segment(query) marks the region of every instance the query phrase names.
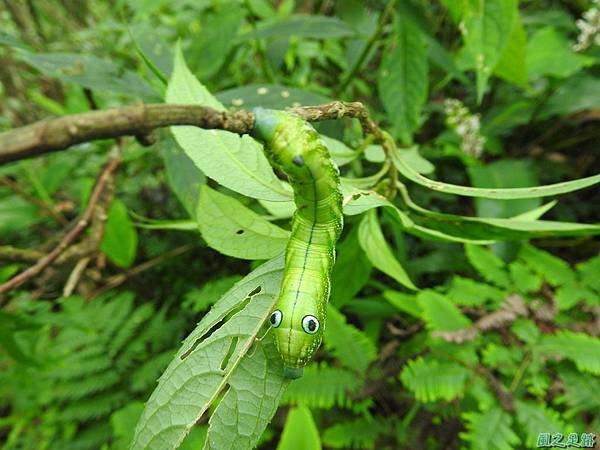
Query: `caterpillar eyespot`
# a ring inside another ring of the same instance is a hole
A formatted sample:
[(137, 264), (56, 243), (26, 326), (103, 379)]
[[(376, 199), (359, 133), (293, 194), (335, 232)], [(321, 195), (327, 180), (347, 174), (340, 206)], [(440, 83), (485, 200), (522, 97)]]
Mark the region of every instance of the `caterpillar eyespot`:
[(319, 322), (317, 318), (311, 315), (306, 315), (302, 320), (302, 327), (305, 332), (309, 334), (314, 334), (318, 331), (319, 327)]
[(275, 328), (279, 327), (282, 321), (283, 313), (279, 310), (275, 310), (271, 315), (269, 320), (270, 320), (271, 325)]
[(327, 304), (329, 298), (331, 270), (335, 259), (335, 245), (343, 226), (342, 201), (338, 168), (334, 165), (323, 141), (311, 125), (291, 113), (260, 108), (254, 108), (255, 123), (252, 135), (264, 143), (264, 151), (272, 165), (286, 174), (293, 189), (296, 208), (292, 221), (290, 238), (286, 249), (284, 273), (281, 288), (271, 318), (276, 345), (284, 364), (284, 376), (295, 379), (302, 375), (302, 367), (308, 364), (321, 342), (325, 323)]

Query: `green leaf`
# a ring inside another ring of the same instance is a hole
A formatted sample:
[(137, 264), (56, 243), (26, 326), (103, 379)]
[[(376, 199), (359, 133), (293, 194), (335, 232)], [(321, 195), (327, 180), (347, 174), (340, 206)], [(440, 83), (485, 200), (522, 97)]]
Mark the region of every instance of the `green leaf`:
[(402, 160), (397, 154), (399, 152), (392, 152), (393, 161), (400, 173), (410, 180), (435, 191), (472, 197), (476, 197), (500, 199), (519, 199), (543, 197), (561, 194), (578, 190), (591, 186), (600, 182), (600, 174), (567, 182), (555, 183), (555, 184), (525, 188), (489, 189), (468, 187), (440, 182), (429, 179), (421, 175)]
[(327, 447), (345, 449), (355, 448), (360, 449), (371, 449), (375, 448), (375, 443), (381, 431), (381, 424), (376, 420), (364, 418), (355, 419), (339, 422), (328, 428), (323, 433), (323, 442)]
[(405, 270), (395, 257), (391, 249), (387, 244), (379, 224), (375, 210), (370, 210), (363, 218), (359, 226), (359, 241), (362, 248), (369, 259), (374, 266), (381, 271), (394, 279), (402, 285), (413, 290), (418, 290), (408, 276)]
[(377, 356), (377, 350), (375, 346), (365, 333), (351, 324), (347, 323), (345, 317), (329, 303), (327, 322), (324, 335), (324, 341), (326, 349), (332, 353), (343, 365), (360, 373), (364, 373), (370, 364)]
[(508, 265), (513, 285), (520, 291), (526, 293), (538, 291), (542, 284), (542, 279), (534, 273), (524, 264), (518, 261), (514, 261)]
[(356, 31), (346, 23), (339, 19), (334, 17), (314, 15), (295, 15), (285, 19), (276, 21), (276, 22), (259, 26), (256, 30), (240, 35), (241, 40), (277, 37), (289, 37), (294, 36), (317, 39), (336, 38), (346, 37), (356, 35)]
[(471, 264), (485, 280), (495, 284), (501, 287), (506, 287), (510, 284), (508, 275), (504, 267), (504, 262), (491, 251), (488, 249), (478, 246), (467, 244), (465, 247), (466, 254), (468, 259)]
[(418, 27), (402, 16), (397, 16), (394, 25), (395, 29), (394, 38), (386, 50), (379, 70), (378, 85), (380, 98), (393, 123), (398, 134), (404, 142), (411, 142), (413, 133), (418, 127), (420, 123), (420, 115), (427, 98), (428, 86), (428, 62), (425, 42)]
[(401, 311), (413, 316), (417, 318), (422, 318), (423, 312), (419, 304), (415, 295), (395, 291), (387, 290), (383, 292), (383, 297), (391, 304), (396, 308)]
[(163, 150), (162, 154), (165, 164), (165, 169), (169, 185), (188, 213), (190, 217), (195, 217), (199, 196), (200, 186), (206, 182), (206, 178), (201, 170), (194, 164), (190, 158), (178, 144), (170, 137), (162, 141), (162, 146)]
[(423, 290), (417, 296), (417, 301), (421, 311), (421, 317), (425, 322), (428, 330), (433, 331), (454, 331), (466, 328), (471, 325), (471, 321), (459, 310), (457, 306), (446, 297), (440, 294), (430, 290)]
[(580, 333), (565, 330), (560, 331), (553, 335), (543, 335), (539, 342), (535, 347), (540, 353), (555, 355), (561, 358), (572, 360), (580, 371), (584, 372), (588, 372), (595, 375), (600, 375), (600, 344), (599, 338)]
[(133, 438), (133, 432), (138, 419), (141, 415), (144, 406), (142, 402), (134, 401), (122, 408), (114, 412), (110, 417), (111, 427), (116, 440), (115, 447), (120, 448), (128, 448), (129, 444)]
[(321, 135), (321, 139), (323, 140), (326, 145), (331, 157), (337, 166), (340, 167), (349, 163), (354, 160), (359, 156), (359, 152), (355, 150), (350, 148), (342, 142), (324, 135)]
[(190, 44), (186, 51), (193, 71), (201, 79), (205, 79), (214, 75), (223, 64), (235, 42), (235, 38), (241, 26), (244, 10), (233, 3), (227, 1), (220, 3), (215, 3), (213, 8), (203, 12), (199, 20), (202, 24), (201, 28), (195, 33), (190, 35)]
[(600, 254), (590, 259), (577, 265), (577, 269), (581, 276), (582, 282), (584, 285), (589, 287), (600, 293), (600, 277), (597, 276), (600, 272)]
[(196, 217), (201, 234), (209, 246), (222, 253), (227, 255), (245, 259), (267, 259), (275, 256), (284, 251), (289, 237), (289, 232), (274, 225), (243, 205), (237, 200), (210, 188), (206, 185), (202, 185)]
[(210, 280), (202, 285), (199, 289), (193, 289), (189, 292), (186, 293), (184, 302), (182, 303), (182, 307), (197, 313), (207, 310), (233, 286), (236, 282), (240, 281), (241, 276), (237, 275), (230, 275)]
[(128, 214), (125, 204), (116, 198), (112, 203), (108, 211), (108, 217), (106, 222), (103, 237), (100, 246), (100, 250), (105, 253), (110, 260), (115, 264), (123, 268), (130, 267), (136, 258), (138, 239), (137, 232)]
[(219, 92), (215, 95), (220, 102), (227, 106), (248, 109), (259, 106), (272, 109), (283, 109), (297, 105), (316, 105), (329, 102), (330, 98), (307, 90), (276, 84), (251, 84), (234, 88)]
[(201, 418), (211, 405), (218, 404), (210, 420), (206, 448), (250, 448), (255, 446), (263, 431), (275, 412), (286, 383), (282, 376), (281, 360), (276, 351), (271, 335), (258, 339), (263, 326), (275, 303), (282, 276), (283, 258), (277, 258), (262, 265), (229, 290), (203, 318), (194, 331), (187, 337), (179, 351), (160, 379), (157, 387), (148, 401), (136, 429), (132, 449), (163, 450), (176, 448), (197, 421)]
[(571, 76), (583, 68), (594, 63), (594, 59), (590, 57), (578, 54), (573, 51), (570, 43), (565, 36), (552, 27), (548, 26), (537, 31), (531, 38), (527, 47), (528, 68), (530, 77), (537, 77), (548, 75), (564, 78)]
[(582, 412), (590, 412), (594, 414), (600, 414), (600, 398), (597, 394), (600, 390), (600, 379), (596, 377), (591, 377), (577, 372), (573, 370), (560, 370), (559, 375), (563, 382), (564, 389), (564, 393), (557, 401), (561, 404), (565, 403), (569, 406), (570, 411), (567, 417), (568, 418), (577, 413)]
[(509, 82), (521, 87), (527, 87), (528, 82), (527, 59), (527, 35), (522, 23), (521, 18), (517, 15), (506, 46), (494, 70), (494, 74)]
[(135, 73), (121, 67), (111, 60), (99, 58), (90, 54), (64, 53), (36, 53), (20, 50), (15, 54), (21, 59), (45, 74), (58, 78), (62, 81), (68, 81), (89, 89), (100, 91), (115, 92), (129, 96), (140, 97), (150, 100), (156, 100), (156, 95), (146, 82)]
[(470, 449), (509, 450), (513, 450), (520, 440), (511, 427), (512, 423), (512, 419), (510, 415), (504, 411), (499, 406), (495, 405), (483, 412), (471, 412), (463, 413), (462, 416), (466, 423), (467, 432), (460, 433), (460, 438), (470, 444)]
[(462, 28), (465, 49), (475, 64), (476, 76), (477, 100), (481, 102), (487, 86), (488, 80), (502, 56), (509, 42), (515, 21), (518, 16), (518, 0), (484, 0), (486, 1), (470, 2)]
[[(533, 172), (530, 160), (521, 160), (506, 159), (488, 164), (477, 166), (469, 166), (468, 170), (473, 186), (480, 188), (505, 188), (510, 186), (519, 187), (526, 187), (535, 186), (538, 182), (537, 178)], [(540, 205), (540, 200), (535, 198), (512, 200), (500, 200), (484, 198), (476, 198), (475, 203), (477, 215), (481, 217), (504, 218), (509, 218), (533, 209)]]
[(331, 278), (331, 289), (330, 302), (339, 309), (342, 306), (354, 297), (368, 281), (372, 270), (372, 266), (361, 247), (358, 238), (358, 227), (352, 227), (350, 232), (343, 241), (338, 244), (335, 264), (333, 267)]
[(400, 374), (400, 378), (405, 387), (413, 392), (417, 401), (426, 403), (441, 400), (449, 401), (462, 394), (470, 371), (457, 363), (446, 361), (440, 361), (435, 359), (419, 357), (408, 362)]
[(311, 408), (330, 409), (335, 406), (342, 407), (348, 407), (351, 403), (350, 394), (355, 393), (362, 385), (361, 381), (354, 372), (346, 369), (335, 367), (330, 367), (322, 363), (319, 365), (315, 364), (310, 365), (304, 369), (304, 373), (302, 377), (291, 382), (282, 398), (281, 404), (301, 404)]
[(583, 73), (569, 78), (557, 88), (545, 104), (541, 108), (539, 114), (539, 119), (545, 119), (553, 115), (565, 115), (579, 111), (595, 108), (597, 104), (596, 98), (600, 97), (600, 79), (587, 73)]
[(575, 273), (565, 261), (549, 253), (528, 244), (522, 245), (518, 256), (525, 264), (542, 277), (553, 286), (557, 286), (565, 284), (573, 284), (576, 278)]
[(556, 433), (561, 433), (567, 435), (573, 431), (573, 427), (564, 423), (561, 419), (558, 412), (539, 404), (517, 400), (515, 403), (516, 417), (518, 422), (525, 431), (526, 436), (525, 445), (532, 450), (540, 447), (537, 445), (539, 433), (549, 433), (552, 435)]
[[(170, 128), (176, 140), (196, 166), (206, 175), (226, 187), (249, 197), (275, 201), (290, 200), (291, 194), (283, 188), (262, 151), (262, 146), (248, 135), (240, 136), (236, 134), (220, 130), (207, 130), (191, 126), (179, 126)], [(194, 76), (186, 66), (181, 49), (178, 48), (175, 55), (174, 67), (166, 93), (166, 102), (177, 104), (197, 104), (211, 107), (218, 110), (225, 109)]]
[(446, 294), (449, 299), (454, 303), (458, 305), (473, 306), (479, 306), (483, 305), (487, 302), (492, 302), (497, 304), (503, 299), (505, 295), (504, 291), (490, 285), (473, 280), (469, 278), (465, 278), (458, 276), (453, 276), (450, 286)]
[(310, 412), (308, 408), (304, 406), (298, 406), (289, 411), (283, 431), (278, 445), (276, 450), (321, 450), (321, 445), (319, 432)]

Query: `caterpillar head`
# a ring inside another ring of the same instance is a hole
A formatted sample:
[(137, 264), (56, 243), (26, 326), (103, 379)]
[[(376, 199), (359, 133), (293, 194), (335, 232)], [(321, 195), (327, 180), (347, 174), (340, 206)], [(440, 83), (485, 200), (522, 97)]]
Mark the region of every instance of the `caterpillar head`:
[(294, 379), (301, 377), (303, 373), (303, 367), (309, 362), (321, 343), (325, 316), (322, 312), (305, 310), (300, 304), (293, 311), (276, 309), (271, 313), (269, 320), (274, 332), (275, 340), (278, 350), (282, 357), (284, 365), (284, 377)]

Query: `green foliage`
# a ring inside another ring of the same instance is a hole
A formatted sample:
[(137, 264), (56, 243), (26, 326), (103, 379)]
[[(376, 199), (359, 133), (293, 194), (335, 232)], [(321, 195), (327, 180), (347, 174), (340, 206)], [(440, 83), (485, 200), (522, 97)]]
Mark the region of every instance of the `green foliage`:
[(425, 360), (421, 357), (411, 361), (406, 365), (401, 374), (401, 379), (406, 388), (412, 391), (418, 401), (426, 403), (443, 399), (448, 401), (461, 394), (468, 375), (468, 370), (455, 363), (447, 362), (441, 362), (433, 359)]
[[(112, 413), (122, 407), (132, 396), (145, 395), (166, 366), (166, 358), (157, 358), (158, 364), (149, 366), (144, 362), (163, 351), (171, 357), (181, 321), (166, 317), (163, 311), (158, 311), (148, 302), (137, 307), (130, 292), (111, 297), (97, 298), (91, 304), (76, 296), (61, 300), (62, 310), (54, 313), (47, 302), (23, 309), (18, 317), (30, 315), (40, 327), (19, 334), (19, 341), (41, 365), (30, 365), (26, 361), (12, 366), (1, 375), (3, 387), (0, 394), (5, 401), (15, 402), (8, 423), (14, 423), (11, 448), (28, 447), (39, 438), (52, 447), (69, 448), (98, 448), (111, 439), (109, 420)], [(29, 421), (40, 421), (43, 425), (40, 429), (20, 428)], [(17, 394), (23, 388), (28, 395)]]
[[(127, 137), (119, 143), (122, 162), (111, 183), (112, 201), (95, 210), (89, 229), (38, 277), (0, 297), (0, 440), (7, 449), (78, 449), (173, 448), (406, 448), (535, 449), (539, 433), (583, 433), (600, 427), (598, 308), (600, 304), (600, 257), (594, 236), (600, 234), (597, 106), (600, 90), (598, 46), (576, 46), (587, 2), (492, 0), (318, 1), (291, 0), (149, 1), (128, 2), (47, 0), (39, 2), (8, 2), (0, 17), (0, 132), (42, 119), (139, 102), (204, 105), (223, 111), (257, 107), (282, 109), (339, 100), (361, 101), (384, 131), (385, 145), (364, 134), (357, 119), (314, 123), (340, 171), (346, 224), (337, 247), (324, 341), (302, 378), (289, 383), (281, 378), (281, 364), (265, 321), (277, 292), (294, 204), (290, 185), (266, 160), (261, 144), (249, 136), (188, 126), (153, 131), (157, 144), (146, 149)], [(0, 284), (48, 254), (82, 212), (113, 141), (85, 143), (71, 150), (0, 167)], [(61, 299), (60, 291), (79, 294)]]

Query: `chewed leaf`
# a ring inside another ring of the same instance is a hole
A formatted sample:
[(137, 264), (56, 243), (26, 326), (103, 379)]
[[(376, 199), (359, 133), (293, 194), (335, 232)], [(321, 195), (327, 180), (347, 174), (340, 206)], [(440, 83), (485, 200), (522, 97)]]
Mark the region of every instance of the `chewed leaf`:
[(240, 203), (235, 199), (203, 185), (201, 191), (197, 214), (198, 227), (209, 246), (227, 255), (247, 259), (267, 259), (275, 256), (283, 251), (289, 237), (289, 232), (271, 223)]
[[(229, 290), (215, 305), (188, 337), (160, 379), (157, 387), (148, 401), (136, 428), (132, 449), (150, 449), (163, 450), (177, 448), (193, 426), (206, 412), (211, 405), (218, 404), (209, 421), (210, 425), (205, 448), (250, 448), (254, 446), (275, 412), (286, 383), (282, 376), (281, 363), (270, 338), (259, 339), (261, 330), (275, 302), (282, 276), (283, 258), (276, 258), (259, 267)], [(226, 394), (220, 398), (222, 391)]]

